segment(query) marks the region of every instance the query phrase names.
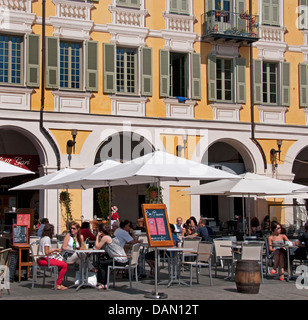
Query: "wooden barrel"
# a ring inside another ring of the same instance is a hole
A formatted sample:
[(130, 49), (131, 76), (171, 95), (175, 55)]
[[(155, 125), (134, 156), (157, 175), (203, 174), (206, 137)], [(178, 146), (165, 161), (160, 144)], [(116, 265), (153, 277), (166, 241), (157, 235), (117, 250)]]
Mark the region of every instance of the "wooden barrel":
[(255, 294), (259, 293), (260, 283), (261, 277), (260, 272), (260, 268), (258, 262), (253, 260), (238, 260), (236, 264), (235, 276), (235, 280), (237, 289), (238, 292), (243, 293), (251, 294)]

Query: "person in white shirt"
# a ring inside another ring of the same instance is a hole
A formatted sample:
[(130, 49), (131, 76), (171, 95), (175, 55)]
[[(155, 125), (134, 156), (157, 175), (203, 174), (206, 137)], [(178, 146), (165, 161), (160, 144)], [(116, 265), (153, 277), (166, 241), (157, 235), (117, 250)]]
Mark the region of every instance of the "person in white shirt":
[(175, 229), (175, 233), (181, 233), (183, 228), (183, 219), (180, 217), (179, 216), (176, 220), (176, 224), (174, 224)]
[(120, 228), (117, 228), (115, 232), (114, 231), (114, 236), (117, 237), (120, 242), (121, 246), (123, 247), (128, 244), (140, 243), (140, 241), (138, 241), (133, 231), (131, 224), (131, 222), (127, 220), (124, 220), (124, 221), (120, 223)]

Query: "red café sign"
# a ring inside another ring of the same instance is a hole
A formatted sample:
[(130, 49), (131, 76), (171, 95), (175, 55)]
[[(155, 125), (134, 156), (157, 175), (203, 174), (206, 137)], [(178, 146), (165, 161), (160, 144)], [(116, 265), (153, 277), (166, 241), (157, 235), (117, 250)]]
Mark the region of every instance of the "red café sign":
[(39, 156), (37, 155), (0, 155), (0, 161), (2, 161), (21, 168), (32, 171), (37, 171), (40, 163)]

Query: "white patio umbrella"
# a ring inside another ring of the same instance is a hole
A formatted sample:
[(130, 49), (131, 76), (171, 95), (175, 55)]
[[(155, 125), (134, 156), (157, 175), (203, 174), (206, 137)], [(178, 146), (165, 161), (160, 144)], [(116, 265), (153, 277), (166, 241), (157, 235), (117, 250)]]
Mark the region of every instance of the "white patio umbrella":
[[(234, 180), (221, 180), (204, 184), (197, 186), (180, 190), (183, 191), (187, 191), (189, 195), (219, 195), (244, 197), (261, 196), (266, 196), (275, 195), (276, 197), (284, 195), (292, 194), (293, 190), (298, 190), (304, 187), (303, 185), (293, 183), (264, 176), (251, 173), (246, 173), (239, 176), (244, 179)], [(248, 209), (248, 218), (250, 218), (250, 212)], [(249, 230), (250, 233), (250, 227)]]
[[(25, 183), (9, 189), (9, 191), (18, 190), (31, 190), (52, 189), (58, 189), (62, 187), (58, 184), (57, 187), (51, 188), (53, 187), (49, 187), (45, 184), (49, 183), (54, 183), (63, 178), (69, 176), (74, 173), (79, 172), (76, 170), (68, 168), (65, 168), (58, 171), (43, 176)], [(65, 185), (62, 186), (65, 188)]]
[(99, 172), (94, 172), (85, 179), (85, 184), (96, 183), (100, 181), (108, 181), (111, 183), (127, 185), (132, 184), (156, 182), (159, 184), (160, 181), (197, 180), (237, 179), (240, 179), (240, 177), (224, 171), (213, 168), (204, 164), (178, 157), (166, 152), (156, 151), (122, 164), (111, 170)]
[(3, 161), (0, 161), (0, 179), (2, 178), (14, 176), (29, 174), (35, 174), (35, 173), (29, 170), (13, 165), (10, 164)]

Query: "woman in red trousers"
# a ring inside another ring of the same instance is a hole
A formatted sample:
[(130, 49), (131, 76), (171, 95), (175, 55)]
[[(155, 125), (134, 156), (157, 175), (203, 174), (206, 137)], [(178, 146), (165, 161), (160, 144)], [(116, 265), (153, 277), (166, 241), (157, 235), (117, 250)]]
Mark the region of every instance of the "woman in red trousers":
[[(45, 224), (44, 228), (40, 242), (38, 251), (38, 255), (46, 256), (47, 254), (49, 257), (49, 265), (53, 266), (57, 266), (59, 269), (58, 278), (56, 283), (57, 285), (57, 289), (60, 290), (64, 290), (68, 288), (64, 286), (63, 287), (62, 283), (65, 273), (66, 275), (67, 269), (67, 263), (63, 261), (55, 259), (52, 258), (53, 253), (55, 253), (61, 251), (61, 248), (57, 248), (53, 249), (51, 247), (51, 240), (53, 236), (54, 232), (54, 226), (51, 224)], [(38, 265), (41, 266), (47, 266), (48, 262), (46, 257), (41, 257), (38, 261)]]

